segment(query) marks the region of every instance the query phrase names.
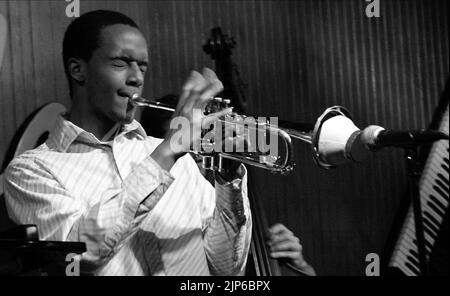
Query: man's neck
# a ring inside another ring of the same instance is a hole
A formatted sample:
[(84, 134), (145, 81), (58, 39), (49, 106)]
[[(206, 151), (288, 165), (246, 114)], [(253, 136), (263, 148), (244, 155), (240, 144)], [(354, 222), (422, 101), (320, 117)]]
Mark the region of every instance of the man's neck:
[(84, 108), (78, 104), (74, 103), (68, 115), (68, 119), (74, 124), (86, 131), (92, 133), (96, 138), (100, 140), (104, 139), (105, 135), (114, 127), (118, 126), (115, 122), (108, 119), (102, 119), (98, 117), (93, 115), (87, 108)]

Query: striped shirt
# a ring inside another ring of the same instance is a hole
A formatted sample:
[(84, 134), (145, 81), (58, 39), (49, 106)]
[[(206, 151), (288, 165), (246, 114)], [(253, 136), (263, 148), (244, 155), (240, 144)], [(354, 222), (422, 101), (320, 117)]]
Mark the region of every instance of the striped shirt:
[(6, 204), (9, 216), (18, 224), (37, 224), (41, 240), (77, 241), (86, 242), (87, 251), (81, 255), (81, 269), (83, 273), (99, 275), (238, 275), (244, 272), (251, 236), (251, 218), (247, 193), (247, 174), (245, 169), (242, 177), (227, 183), (217, 175), (214, 188), (201, 174), (197, 165), (190, 155), (182, 156), (167, 173), (149, 156), (161, 140), (147, 136), (140, 124), (136, 121), (122, 126), (110, 141), (102, 141), (60, 116), (52, 133), (44, 144), (15, 158), (6, 169), (4, 184)]

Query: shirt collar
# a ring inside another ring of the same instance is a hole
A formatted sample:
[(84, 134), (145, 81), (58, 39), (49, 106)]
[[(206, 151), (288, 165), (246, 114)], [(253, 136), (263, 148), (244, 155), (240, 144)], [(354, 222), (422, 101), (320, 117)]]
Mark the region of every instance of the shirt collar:
[[(53, 132), (50, 135), (47, 141), (48, 144), (56, 149), (61, 152), (66, 152), (69, 147), (75, 140), (79, 140), (88, 143), (99, 144), (104, 143), (98, 139), (91, 133), (84, 130), (65, 118), (64, 115), (61, 115), (57, 118)], [(115, 134), (117, 135), (113, 137), (130, 134), (128, 135), (132, 137), (136, 137), (140, 140), (144, 140), (147, 136), (145, 131), (140, 124), (140, 123), (134, 120), (129, 124), (127, 124), (120, 126), (120, 132)]]

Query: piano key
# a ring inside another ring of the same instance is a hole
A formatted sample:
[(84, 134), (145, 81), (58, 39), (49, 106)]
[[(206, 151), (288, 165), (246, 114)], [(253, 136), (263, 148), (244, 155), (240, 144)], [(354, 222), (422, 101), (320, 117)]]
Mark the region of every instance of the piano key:
[(437, 186), (444, 192), (443, 196), (446, 196), (445, 192), (446, 193), (448, 193), (449, 190), (448, 185), (447, 185), (440, 180), (441, 179), (436, 179), (436, 183), (435, 181), (436, 186)]
[(425, 218), (429, 220), (431, 224), (432, 223), (433, 224), (435, 228), (439, 229), (441, 223), (438, 221), (436, 219), (429, 211), (423, 211), (424, 217)]
[(398, 247), (402, 245), (411, 249), (417, 250), (417, 246), (415, 242), (414, 241), (416, 238), (416, 236), (412, 234), (407, 231), (404, 231), (402, 237), (406, 238), (405, 239), (405, 240), (401, 242), (402, 243), (398, 245)]
[[(432, 248), (433, 242), (434, 244), (434, 239), (424, 232), (424, 237), (426, 252), (430, 253)], [(415, 229), (411, 229), (411, 227), (409, 224), (407, 228), (406, 227), (406, 231), (412, 238), (413, 236), (413, 244), (417, 245), (417, 238), (415, 233)]]
[(423, 201), (426, 203), (422, 203), (423, 207), (422, 212), (424, 209), (428, 209), (433, 216), (439, 223), (440, 224), (443, 218), (445, 210), (445, 208), (442, 208), (435, 202), (434, 195), (432, 199), (430, 195), (430, 199), (426, 200), (428, 201)]
[[(436, 186), (436, 181), (438, 177), (436, 176), (437, 177), (429, 180), (425, 180), (424, 182), (420, 183), (420, 190), (421, 192), (425, 191), (426, 192), (431, 189), (433, 189), (433, 186)], [(448, 200), (448, 194), (444, 194), (442, 196), (441, 194), (443, 200)], [(425, 186), (427, 186), (427, 188), (422, 188)], [(430, 174), (433, 174), (431, 171)]]
[[(447, 207), (442, 207), (442, 205), (441, 200), (440, 200), (433, 195), (429, 195), (427, 199), (421, 199), (421, 207), (423, 212), (427, 208), (430, 212), (436, 219), (439, 223), (440, 224), (443, 218), (443, 214), (446, 210)], [(437, 211), (435, 210), (437, 207)]]
[(439, 182), (443, 184), (447, 187), (445, 191), (447, 192), (447, 195), (443, 197), (448, 197), (446, 198), (447, 202), (449, 199), (449, 193), (448, 195), (449, 189), (449, 180), (445, 181), (443, 176), (442, 174), (438, 174), (438, 180), (437, 178), (438, 182)]
[(418, 257), (418, 253), (416, 249), (417, 249), (416, 247), (415, 249), (411, 249), (410, 251), (417, 259)]
[(436, 206), (433, 204), (433, 200), (429, 199), (430, 200), (421, 200), (421, 204), (422, 216), (424, 211), (428, 211), (430, 215), (432, 215), (438, 223), (438, 225), (440, 225), (443, 219), (443, 214), (442, 216), (438, 209), (438, 211), (435, 210)]
[(430, 243), (429, 246), (430, 248), (433, 247), (433, 244), (436, 238), (436, 236), (426, 228), (425, 222), (423, 219), (422, 222), (424, 235), (424, 239), (428, 242)]
[(438, 234), (438, 232), (429, 221), (430, 220), (424, 219), (423, 220), (424, 231), (425, 231), (435, 240)]
[(405, 264), (405, 266), (409, 267), (415, 274), (416, 275), (420, 275), (421, 273), (417, 268), (413, 266), (407, 261)]
[[(445, 171), (442, 166), (443, 162), (445, 164), (443, 160), (444, 156), (435, 155), (430, 161), (424, 168), (424, 172), (429, 170), (437, 172), (440, 172), (447, 176), (449, 175), (445, 172)], [(421, 178), (428, 178), (430, 177), (426, 174), (421, 176), (423, 177)]]
[[(405, 234), (406, 233), (413, 238), (413, 244), (417, 245), (417, 241), (416, 230), (414, 220), (412, 222), (407, 225), (406, 226), (404, 230), (405, 230)], [(432, 240), (425, 232), (424, 235), (424, 239), (427, 240)]]
[[(435, 195), (432, 194), (428, 195), (427, 199), (422, 199), (421, 201), (421, 205), (423, 205), (423, 208), (427, 208), (431, 210), (433, 215), (439, 223), (440, 224), (444, 215), (443, 215), (445, 212), (448, 206), (446, 206), (441, 202), (443, 201), (435, 196)], [(437, 207), (438, 211), (433, 210)], [(433, 205), (432, 209), (430, 209), (432, 204)]]
[(449, 142), (447, 141), (437, 141), (433, 146), (430, 152), (430, 153), (429, 157), (432, 158), (436, 155), (433, 153), (437, 153), (437, 155), (442, 156), (441, 158), (449, 157), (448, 156)]
[(428, 225), (424, 220), (423, 225), (423, 229), (424, 233), (426, 233), (431, 239), (430, 244), (431, 242), (431, 247), (433, 246), (435, 239), (436, 241), (437, 235), (438, 234), (435, 234), (431, 228), (430, 229)]
[(403, 253), (403, 254), (407, 260), (411, 262), (415, 267), (419, 268), (420, 264), (419, 263), (419, 259), (415, 252), (411, 252), (411, 250), (403, 246), (402, 245), (399, 249), (398, 248), (399, 252)]
[(446, 189), (444, 184), (439, 180), (435, 180), (433, 183), (433, 188), (441, 194), (441, 196), (445, 198), (447, 195), (448, 197), (448, 190)]
[(442, 156), (442, 160), (440, 161), (436, 161), (438, 164), (439, 169), (445, 171), (443, 172), (448, 172), (448, 165), (449, 167), (448, 158), (448, 153), (445, 154), (447, 154), (446, 156)]
[[(437, 142), (430, 152), (432, 152), (439, 156), (443, 161), (442, 160), (440, 161), (446, 163), (445, 158), (448, 160), (448, 153), (449, 145), (448, 141), (440, 141), (438, 142)], [(435, 155), (430, 153), (430, 156), (428, 156), (432, 158), (436, 156)]]
[[(432, 183), (435, 181), (434, 180), (442, 178), (443, 182), (448, 186), (449, 181), (449, 177), (448, 173), (444, 171), (440, 164), (433, 164), (425, 171), (427, 175), (426, 177), (423, 177), (424, 181), (427, 181)], [(441, 177), (438, 177), (438, 174), (441, 174)]]
[(446, 211), (447, 206), (445, 205), (438, 199), (433, 195), (430, 194), (429, 197), (428, 202), (432, 202), (437, 206), (444, 212)]
[[(392, 266), (399, 268), (400, 270), (404, 272), (405, 275), (410, 276), (415, 276), (419, 275), (417, 274), (406, 266), (404, 261), (402, 260), (394, 260)], [(397, 258), (396, 256), (395, 258)]]
[[(406, 267), (406, 262), (408, 262), (411, 260), (399, 249), (397, 249), (395, 254), (398, 259), (398, 262), (401, 262), (403, 266), (404, 264)], [(408, 266), (411, 273), (415, 274), (418, 272), (418, 268), (416, 267), (414, 263), (410, 263), (410, 266)]]
[(445, 177), (443, 174), (439, 173), (437, 173), (437, 175), (438, 179), (442, 181), (443, 183), (447, 185), (447, 189), (449, 186), (449, 179), (448, 177), (450, 176)]
[(420, 264), (418, 259), (411, 256), (412, 255), (407, 255), (406, 257), (409, 263), (416, 268), (418, 269), (416, 270), (420, 270)]
[(446, 209), (446, 207), (442, 208), (442, 206), (439, 202), (434, 196), (430, 196), (428, 200), (423, 200), (421, 201), (422, 211), (422, 216), (424, 211), (429, 211), (429, 214), (433, 216), (433, 217), (437, 223), (438, 227), (442, 222)]
[(438, 192), (439, 192), (440, 196), (444, 197), (447, 196), (447, 193), (440, 187), (436, 185), (431, 186)]
[(437, 161), (435, 164), (432, 165), (435, 167), (437, 167), (436, 171), (440, 171), (441, 172), (445, 175), (448, 175), (449, 173), (449, 171), (448, 166), (449, 168), (448, 160), (448, 156), (446, 157), (444, 157), (442, 161), (438, 163)]
[(419, 261), (414, 258), (408, 255), (408, 254), (407, 250), (406, 253), (403, 251), (399, 249), (397, 253), (396, 254), (403, 263), (404, 261), (404, 265), (407, 261), (414, 269), (415, 270), (420, 270), (420, 266)]
[(417, 250), (417, 246), (415, 245), (414, 240), (415, 239), (411, 238), (407, 240), (409, 241), (407, 242), (405, 241), (401, 243), (401, 244), (397, 246), (397, 248), (401, 248), (402, 247), (406, 248), (410, 250)]
[(449, 175), (445, 173), (443, 169), (437, 164), (433, 164), (426, 168), (428, 169), (423, 172), (427, 175), (421, 179), (421, 182), (428, 182), (432, 183), (437, 179), (441, 179), (448, 187), (449, 179)]
[(448, 173), (449, 172), (448, 157), (446, 160), (447, 165), (445, 164), (441, 164), (441, 166), (444, 170), (444, 171)]
[(441, 201), (444, 204), (448, 204), (445, 197), (442, 196), (440, 192), (436, 191), (434, 187), (430, 184), (428, 183), (424, 183), (420, 190), (421, 199), (427, 199), (427, 195), (428, 196), (431, 194)]
[(413, 242), (415, 238), (415, 236), (411, 236), (411, 235), (405, 232), (404, 233), (404, 242), (402, 242), (403, 245), (407, 247), (411, 250), (416, 250), (417, 252), (417, 245)]
[(404, 241), (402, 241), (400, 245), (408, 248), (412, 250), (417, 250), (417, 247), (413, 241), (414, 241), (415, 237), (414, 237), (409, 234), (405, 232), (402, 233), (402, 234), (404, 238)]
[(418, 253), (417, 246), (414, 242), (414, 239), (416, 238), (411, 238), (411, 236), (407, 243), (406, 242), (399, 246), (399, 248), (402, 247), (407, 248), (409, 250), (415, 250), (417, 254), (417, 251)]
[(437, 171), (433, 172), (436, 177), (435, 178), (441, 182), (442, 182), (444, 186), (445, 186), (447, 190), (446, 190), (448, 193), (449, 183), (449, 175), (442, 171)]
[(446, 157), (448, 161), (448, 153), (444, 147), (437, 147), (437, 149), (431, 151), (427, 162), (424, 168), (428, 167), (429, 166), (433, 166), (437, 168), (444, 171), (441, 165), (444, 164), (444, 165), (449, 163), (445, 161)]
[(443, 191), (448, 192), (448, 188), (449, 181), (447, 177), (447, 181), (445, 178), (442, 171), (429, 170), (427, 173), (428, 175), (426, 179), (421, 180), (419, 187), (426, 183), (435, 185), (435, 184), (439, 182), (445, 187), (442, 189), (447, 189)]

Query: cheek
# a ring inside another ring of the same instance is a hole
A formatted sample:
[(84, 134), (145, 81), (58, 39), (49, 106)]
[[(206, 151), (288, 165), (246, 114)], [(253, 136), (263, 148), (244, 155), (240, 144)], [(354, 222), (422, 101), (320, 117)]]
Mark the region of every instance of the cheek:
[(103, 63), (97, 62), (90, 65), (88, 73), (89, 73), (88, 78), (91, 88), (97, 88), (97, 90), (107, 91), (116, 88), (120, 87), (123, 82), (124, 76), (120, 71), (115, 71), (108, 65)]
[(108, 71), (109, 72), (103, 71), (105, 72), (98, 73), (93, 77), (92, 86), (102, 90), (105, 91), (112, 90), (117, 88), (120, 87), (121, 83), (121, 79), (119, 74)]

